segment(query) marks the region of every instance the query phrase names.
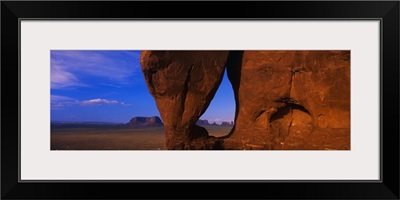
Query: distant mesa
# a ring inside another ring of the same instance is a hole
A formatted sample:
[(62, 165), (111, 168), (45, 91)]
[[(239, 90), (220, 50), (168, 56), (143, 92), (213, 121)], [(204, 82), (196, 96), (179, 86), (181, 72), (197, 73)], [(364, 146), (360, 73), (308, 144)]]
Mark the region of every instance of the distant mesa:
[(137, 126), (152, 127), (163, 126), (163, 123), (159, 117), (155, 116), (151, 117), (135, 117), (130, 120), (127, 124), (129, 126)]
[(208, 121), (209, 120), (205, 120), (199, 119), (196, 124), (197, 125), (202, 126), (206, 125), (210, 125)]
[(225, 122), (222, 122), (221, 126), (233, 126), (233, 121), (229, 122), (223, 121)]
[(233, 126), (233, 121), (229, 122), (223, 121), (221, 125), (220, 125), (215, 122), (214, 122), (210, 124), (208, 121), (209, 120), (205, 120), (199, 119), (196, 123), (196, 125), (203, 126), (208, 126), (206, 125), (211, 126)]

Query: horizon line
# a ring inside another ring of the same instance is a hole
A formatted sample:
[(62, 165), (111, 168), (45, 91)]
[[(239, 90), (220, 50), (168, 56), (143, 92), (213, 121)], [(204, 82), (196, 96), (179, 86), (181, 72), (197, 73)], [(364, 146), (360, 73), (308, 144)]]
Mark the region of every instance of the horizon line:
[[(73, 123), (71, 122), (80, 123), (107, 123), (120, 124), (124, 124), (129, 123), (130, 120), (137, 117), (147, 117), (145, 116), (136, 116), (131, 118), (126, 122), (120, 122), (102, 121), (85, 121), (73, 120), (69, 121), (63, 120), (50, 120), (50, 123), (54, 123), (56, 122), (60, 123), (64, 122)], [(198, 121), (201, 120), (207, 120), (211, 126), (211, 120), (214, 123), (218, 124), (215, 120), (205, 119), (198, 119)], [(234, 122), (234, 120), (230, 120), (226, 121), (227, 120), (222, 120), (221, 123), (222, 125), (222, 122)], [(161, 119), (161, 120), (163, 119), (159, 116), (148, 116), (151, 117), (157, 117)]]

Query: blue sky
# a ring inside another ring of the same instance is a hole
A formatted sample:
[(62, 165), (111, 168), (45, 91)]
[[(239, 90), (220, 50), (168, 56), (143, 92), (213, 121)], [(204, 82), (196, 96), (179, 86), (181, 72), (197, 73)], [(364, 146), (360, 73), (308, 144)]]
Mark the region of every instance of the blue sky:
[[(118, 50), (52, 50), (51, 53), (51, 121), (73, 121), (104, 122), (127, 123), (132, 117), (139, 116), (160, 116), (153, 98), (148, 91), (144, 78), (140, 68), (140, 51)], [(233, 91), (225, 72), (223, 80), (215, 96), (206, 112), (200, 119), (207, 119), (211, 122), (234, 121), (235, 105)]]

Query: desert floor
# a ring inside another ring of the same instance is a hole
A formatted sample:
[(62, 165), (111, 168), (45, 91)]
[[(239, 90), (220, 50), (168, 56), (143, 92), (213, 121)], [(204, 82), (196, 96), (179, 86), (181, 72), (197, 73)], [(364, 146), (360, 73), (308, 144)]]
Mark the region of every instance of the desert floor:
[[(165, 140), (163, 127), (130, 128), (64, 128), (51, 128), (51, 150), (165, 150)], [(216, 126), (205, 126), (210, 135), (220, 137), (228, 134), (232, 127)]]

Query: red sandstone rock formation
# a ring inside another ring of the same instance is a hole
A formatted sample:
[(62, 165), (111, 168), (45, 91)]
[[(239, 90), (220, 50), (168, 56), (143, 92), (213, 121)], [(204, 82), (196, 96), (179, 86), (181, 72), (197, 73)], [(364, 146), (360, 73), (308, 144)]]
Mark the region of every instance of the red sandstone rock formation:
[(231, 134), (231, 137), (224, 142), (225, 148), (240, 149), (300, 149), (305, 148), (314, 149), (335, 148), (340, 149), (349, 148), (349, 133), (332, 133), (343, 138), (343, 144), (338, 144), (333, 140), (327, 141), (323, 138), (325, 134), (314, 135), (317, 128), (342, 128), (349, 129), (350, 123), (350, 51), (243, 51), (239, 62), (228, 65), (228, 74), (234, 88), (237, 106), (237, 113), (234, 130)]
[[(228, 51), (205, 51), (143, 51), (141, 58), (142, 69), (150, 92), (154, 97), (164, 123), (168, 149), (350, 149), (350, 51), (231, 51), (228, 58)], [(209, 138), (206, 130), (194, 124), (207, 108), (221, 81), (226, 60), (229, 78), (234, 88), (236, 104), (236, 114), (234, 127), (227, 138)]]
[(195, 125), (201, 115), (205, 112), (222, 80), (223, 73), (227, 57), (229, 52), (227, 51), (142, 51), (141, 58), (141, 62), (142, 70), (145, 76), (146, 82), (150, 92), (154, 97), (162, 119), (163, 119), (167, 144), (166, 145), (168, 149), (213, 149), (215, 145), (215, 140), (208, 136), (208, 132), (202, 127)]

